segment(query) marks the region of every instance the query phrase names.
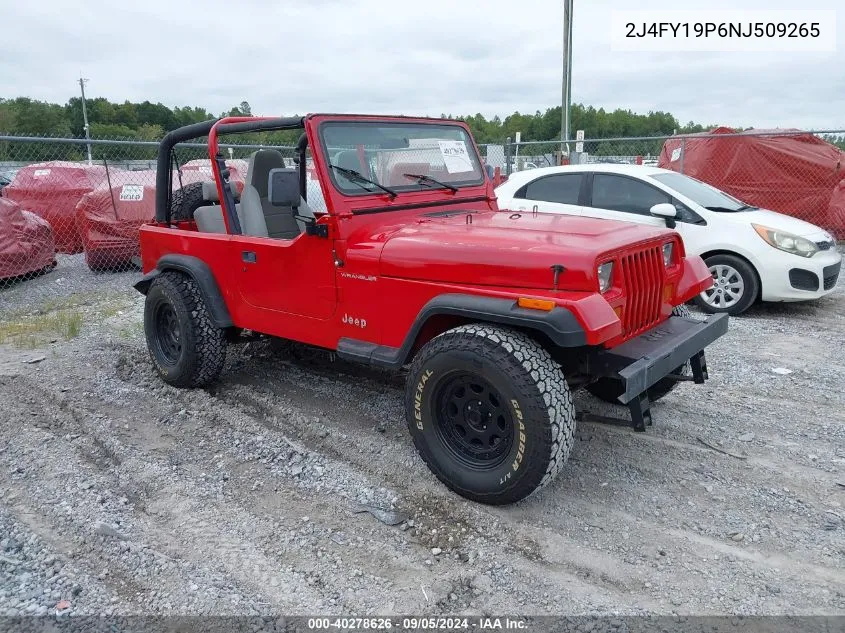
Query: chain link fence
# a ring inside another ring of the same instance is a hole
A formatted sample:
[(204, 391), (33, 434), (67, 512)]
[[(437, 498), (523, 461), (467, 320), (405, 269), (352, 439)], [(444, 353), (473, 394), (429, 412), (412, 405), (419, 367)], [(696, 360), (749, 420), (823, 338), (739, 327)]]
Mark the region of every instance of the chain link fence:
[[(57, 298), (94, 293), (109, 285), (125, 287), (139, 276), (139, 226), (154, 219), (157, 143), (128, 140), (95, 140), (0, 136), (0, 314), (28, 309)], [(619, 163), (663, 167), (693, 176), (723, 190), (747, 203), (799, 217), (829, 230), (839, 239), (845, 239), (845, 130), (817, 132), (753, 132), (641, 138), (619, 138), (561, 142), (488, 143), (479, 146), (484, 163), (504, 174), (567, 163)], [(275, 144), (273, 137), (249, 136), (250, 144), (220, 142), (234, 183), (240, 190), (247, 179), (248, 158), (259, 148), (278, 149), (287, 167), (296, 167), (294, 144)], [(213, 179), (205, 142), (177, 145), (173, 188)], [(306, 160), (309, 206), (316, 211), (326, 211), (322, 193), (309, 156)]]
[(751, 206), (768, 209), (799, 218), (824, 228), (842, 241), (845, 237), (845, 130), (804, 132), (800, 131), (736, 132), (724, 128), (714, 133), (656, 137), (589, 139), (580, 142), (572, 141), (505, 143), (504, 157), (498, 165), (506, 175), (537, 168), (568, 164), (625, 164), (664, 168), (688, 175), (724, 191)]
[[(94, 140), (0, 136), (0, 314), (19, 311), (72, 294), (91, 294), (104, 284), (119, 283), (126, 285), (139, 275), (139, 228), (155, 217), (156, 157), (159, 143), (129, 140)], [(199, 142), (176, 145), (173, 184), (174, 189), (214, 179), (207, 144)], [(249, 156), (258, 149), (273, 148), (281, 153), (286, 167), (296, 167), (294, 146), (264, 143), (250, 134), (250, 144), (221, 142), (231, 180), (239, 192), (246, 181)], [(316, 211), (325, 211), (325, 203), (309, 156), (306, 161), (309, 205)]]

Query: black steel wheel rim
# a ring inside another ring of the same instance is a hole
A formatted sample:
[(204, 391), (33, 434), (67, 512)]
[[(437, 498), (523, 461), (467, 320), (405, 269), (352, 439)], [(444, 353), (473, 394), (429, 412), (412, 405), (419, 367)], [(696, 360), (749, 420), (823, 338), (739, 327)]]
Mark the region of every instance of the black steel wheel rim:
[(465, 465), (476, 470), (487, 470), (499, 466), (507, 457), (513, 444), (514, 430), (513, 418), (506, 401), (488, 381), (472, 373), (463, 372), (446, 377), (436, 390), (434, 404), (437, 419), (436, 426), (438, 434), (446, 447)]
[(163, 303), (156, 307), (154, 318), (155, 336), (158, 348), (161, 355), (168, 363), (173, 364), (177, 363), (180, 356), (182, 348), (178, 318), (172, 306), (168, 303)]

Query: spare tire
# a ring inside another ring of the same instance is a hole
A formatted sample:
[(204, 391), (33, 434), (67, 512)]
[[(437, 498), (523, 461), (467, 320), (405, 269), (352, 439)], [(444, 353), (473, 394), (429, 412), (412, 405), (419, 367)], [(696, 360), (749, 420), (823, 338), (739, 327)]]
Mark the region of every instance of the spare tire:
[(186, 221), (192, 221), (194, 212), (198, 208), (207, 204), (204, 198), (202, 182), (194, 182), (183, 186), (175, 191), (171, 198), (170, 210), (171, 214), (171, 222)]

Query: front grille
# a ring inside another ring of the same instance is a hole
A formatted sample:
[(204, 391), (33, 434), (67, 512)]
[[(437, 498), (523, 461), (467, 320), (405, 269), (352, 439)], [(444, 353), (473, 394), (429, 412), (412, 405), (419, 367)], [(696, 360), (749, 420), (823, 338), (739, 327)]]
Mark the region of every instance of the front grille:
[(836, 285), (840, 271), (841, 266), (841, 262), (828, 266), (823, 269), (823, 284), (825, 290), (830, 290)]
[(820, 241), (814, 243), (820, 251), (825, 251), (829, 250), (835, 246), (835, 241)]
[(624, 336), (629, 337), (637, 335), (655, 325), (659, 319), (665, 273), (661, 246), (655, 246), (638, 252), (625, 255), (621, 258), (621, 272), (627, 298), (627, 302), (623, 314)]
[(819, 281), (817, 273), (807, 270), (798, 268), (794, 268), (789, 271), (789, 279), (792, 287), (799, 290), (810, 291), (817, 291), (819, 288)]

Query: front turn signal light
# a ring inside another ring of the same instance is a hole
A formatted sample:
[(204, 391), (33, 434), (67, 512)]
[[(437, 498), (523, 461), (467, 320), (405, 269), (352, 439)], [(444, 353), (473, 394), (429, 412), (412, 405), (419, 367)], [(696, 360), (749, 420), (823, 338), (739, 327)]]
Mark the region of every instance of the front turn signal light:
[(517, 302), (518, 306), (524, 308), (546, 311), (550, 311), (554, 309), (556, 304), (551, 300), (531, 298), (524, 297), (520, 297)]

